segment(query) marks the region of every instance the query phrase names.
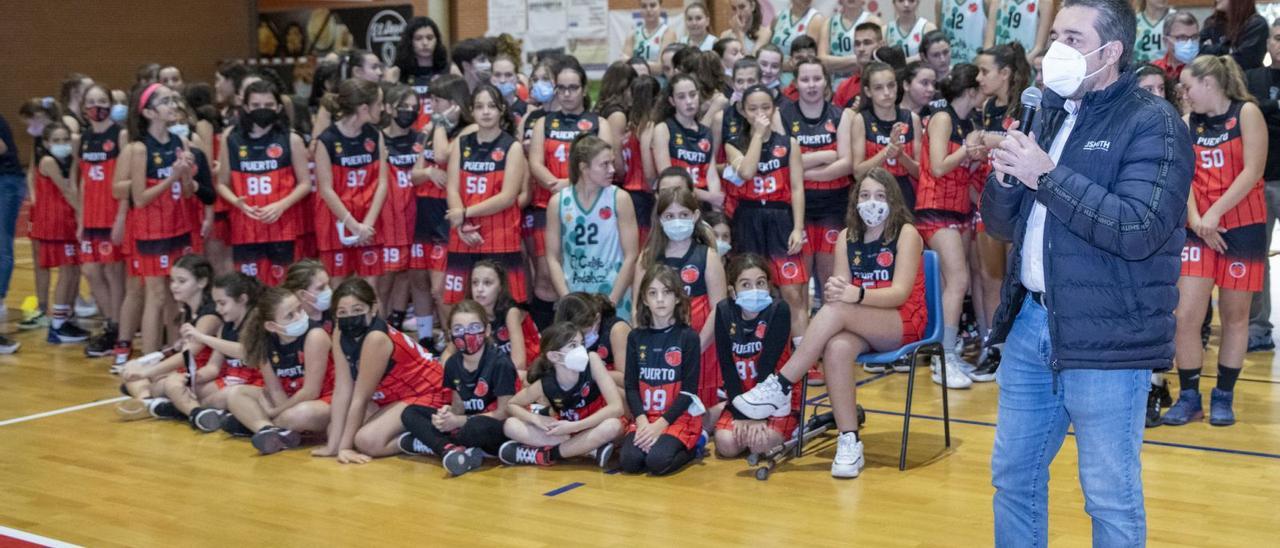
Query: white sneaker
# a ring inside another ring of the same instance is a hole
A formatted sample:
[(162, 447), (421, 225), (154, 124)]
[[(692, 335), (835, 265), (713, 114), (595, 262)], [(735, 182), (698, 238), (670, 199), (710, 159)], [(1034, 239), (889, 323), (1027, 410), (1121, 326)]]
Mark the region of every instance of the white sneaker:
[(831, 476), (838, 478), (857, 478), (864, 466), (863, 443), (858, 439), (855, 432), (846, 432), (839, 435), (837, 442), (837, 451), (831, 467)]
[(99, 310), (95, 302), (91, 300), (87, 301), (81, 297), (77, 296), (74, 306), (74, 315), (78, 318), (91, 318), (99, 314)]
[[(964, 372), (963, 361), (957, 357), (952, 355), (946, 355), (946, 373), (947, 387), (953, 389), (968, 389), (972, 384), (972, 379)], [(941, 385), (942, 381), (939, 369), (935, 367), (931, 377), (934, 383)]]
[(733, 406), (750, 419), (761, 420), (771, 417), (784, 417), (790, 414), (791, 395), (789, 391), (784, 391), (777, 377), (777, 372), (769, 376), (750, 390), (734, 398)]

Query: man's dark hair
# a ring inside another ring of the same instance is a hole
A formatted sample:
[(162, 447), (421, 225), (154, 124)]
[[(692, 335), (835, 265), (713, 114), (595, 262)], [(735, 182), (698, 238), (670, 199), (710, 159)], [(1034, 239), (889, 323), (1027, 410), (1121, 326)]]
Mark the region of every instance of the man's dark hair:
[(492, 39), (486, 38), (473, 38), (464, 40), (454, 46), (452, 54), (452, 59), (454, 63), (460, 71), (463, 69), (463, 62), (470, 63), (478, 57), (483, 55), (491, 61), (497, 54), (496, 46)]
[(1136, 38), (1136, 16), (1132, 6), (1127, 0), (1064, 0), (1062, 8), (1078, 6), (1091, 8), (1097, 10), (1097, 17), (1095, 23), (1095, 29), (1104, 45), (1114, 41), (1119, 41), (1124, 48), (1117, 64), (1119, 71), (1123, 72), (1128, 70), (1133, 54), (1133, 50)]

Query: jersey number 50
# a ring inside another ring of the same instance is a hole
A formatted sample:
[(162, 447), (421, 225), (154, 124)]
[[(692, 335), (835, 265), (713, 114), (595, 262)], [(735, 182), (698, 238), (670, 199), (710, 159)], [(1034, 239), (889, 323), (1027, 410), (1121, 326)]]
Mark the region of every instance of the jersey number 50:
[(1221, 149), (1213, 149), (1211, 150), (1204, 150), (1200, 151), (1200, 158), (1201, 160), (1200, 167), (1205, 169), (1223, 167), (1225, 163), (1224, 154)]

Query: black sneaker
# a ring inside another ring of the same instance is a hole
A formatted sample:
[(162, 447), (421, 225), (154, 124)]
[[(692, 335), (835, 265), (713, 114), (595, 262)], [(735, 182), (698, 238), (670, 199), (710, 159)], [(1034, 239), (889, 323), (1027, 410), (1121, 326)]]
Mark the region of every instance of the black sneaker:
[[(1152, 385), (1147, 398), (1145, 424), (1146, 428), (1152, 428), (1161, 425), (1161, 400), (1159, 392), (1159, 387)], [(1167, 388), (1164, 390), (1167, 392)]]
[(222, 415), (222, 421), (220, 428), (225, 432), (235, 437), (251, 437), (254, 433), (245, 426), (235, 417), (230, 413), (226, 413)]
[(504, 443), (501, 447), (499, 453), (499, 458), (502, 463), (508, 465), (535, 465), (548, 466), (551, 464), (550, 453), (546, 448), (539, 448), (525, 445), (513, 440)]
[(198, 430), (205, 433), (211, 433), (221, 428), (225, 412), (220, 410), (209, 408), (197, 407), (191, 414), (189, 419), (192, 426)]
[(398, 446), (402, 453), (412, 456), (425, 456), (434, 455), (433, 450), (427, 445), (408, 432), (404, 432), (398, 439)]
[(284, 450), (298, 447), (301, 442), (301, 436), (296, 432), (274, 426), (268, 426), (254, 434), (251, 441), (254, 447), (259, 450), (262, 455), (270, 455)]
[(20, 343), (0, 334), (0, 355), (7, 355), (16, 353), (21, 345)]
[(1168, 383), (1162, 380), (1162, 382), (1158, 385), (1153, 384), (1151, 390), (1158, 398), (1159, 406), (1167, 408), (1173, 404), (1173, 398), (1168, 387)]
[(451, 446), (442, 459), (444, 466), (452, 476), (459, 476), (469, 471), (479, 468), (483, 462), (483, 455), (481, 451), (475, 448), (466, 448), (458, 446)]
[(967, 375), (975, 382), (990, 382), (995, 380), (997, 370), (1000, 364), (1001, 358), (1001, 352), (999, 347), (989, 347), (984, 358), (973, 371)]
[(1202, 348), (1207, 350), (1209, 343), (1211, 332), (1211, 324), (1207, 321), (1202, 325), (1201, 334)]
[(51, 344), (76, 343), (85, 341), (89, 338), (90, 334), (70, 321), (66, 321), (61, 327), (57, 328), (49, 327), (47, 338), (47, 342)]
[(176, 408), (170, 400), (166, 398), (154, 398), (149, 401), (148, 409), (149, 413), (155, 418), (160, 419), (177, 419), (183, 416)]
[(592, 452), (595, 461), (598, 467), (602, 469), (609, 470), (612, 458), (615, 452), (615, 445), (610, 442), (598, 448)]
[(1264, 334), (1255, 336), (1251, 335), (1248, 339), (1247, 353), (1263, 352), (1274, 351), (1276, 347), (1270, 331), (1268, 331)]
[(103, 357), (113, 354), (114, 348), (116, 341), (116, 334), (110, 330), (104, 330), (104, 332), (89, 340), (85, 348), (85, 355), (92, 358)]

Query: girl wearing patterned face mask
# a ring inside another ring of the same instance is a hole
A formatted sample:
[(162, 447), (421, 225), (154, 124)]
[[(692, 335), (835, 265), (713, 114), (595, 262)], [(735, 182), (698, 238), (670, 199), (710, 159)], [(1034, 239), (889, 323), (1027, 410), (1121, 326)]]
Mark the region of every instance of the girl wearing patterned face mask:
[(816, 361), (822, 356), (835, 419), (840, 435), (831, 474), (836, 477), (856, 477), (863, 467), (862, 444), (858, 438), (854, 375), (849, 357), (869, 351), (888, 351), (922, 338), (926, 322), (922, 260), (923, 242), (910, 219), (895, 178), (882, 168), (875, 168), (855, 186), (845, 228), (841, 233), (836, 251), (836, 273), (827, 283), (823, 293), (829, 298), (810, 323), (803, 341), (780, 370), (732, 401), (736, 410), (746, 417), (759, 420), (791, 413), (793, 386)]

